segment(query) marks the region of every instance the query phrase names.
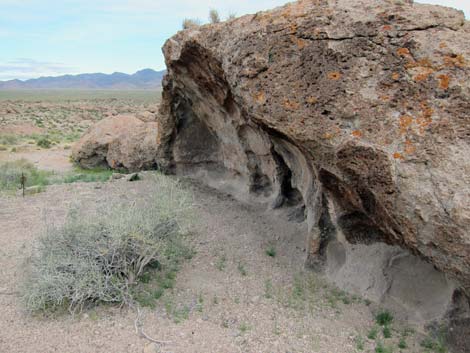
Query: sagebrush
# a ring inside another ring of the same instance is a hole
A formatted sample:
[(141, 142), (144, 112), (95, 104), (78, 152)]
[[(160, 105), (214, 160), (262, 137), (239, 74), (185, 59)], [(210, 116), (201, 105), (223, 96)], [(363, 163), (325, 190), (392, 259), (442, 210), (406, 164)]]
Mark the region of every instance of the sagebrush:
[(38, 170), (31, 162), (22, 159), (22, 160), (0, 163), (0, 191), (12, 191), (19, 188), (21, 184), (21, 178), (23, 174), (26, 177), (25, 182), (25, 187), (34, 186), (45, 186), (49, 184), (49, 178), (52, 174), (51, 172)]
[(49, 224), (34, 248), (30, 261), (28, 275), (23, 287), (23, 298), (26, 308), (32, 312), (48, 310), (67, 309), (72, 312), (100, 303), (118, 303), (131, 304), (139, 294), (137, 290), (140, 279), (148, 277), (148, 271), (169, 268), (172, 272), (190, 252), (184, 240), (192, 218), (192, 196), (178, 182), (158, 174), (155, 178), (155, 185), (148, 199), (135, 202), (115, 203), (111, 201), (93, 211), (75, 208), (69, 212), (64, 224), (58, 226)]

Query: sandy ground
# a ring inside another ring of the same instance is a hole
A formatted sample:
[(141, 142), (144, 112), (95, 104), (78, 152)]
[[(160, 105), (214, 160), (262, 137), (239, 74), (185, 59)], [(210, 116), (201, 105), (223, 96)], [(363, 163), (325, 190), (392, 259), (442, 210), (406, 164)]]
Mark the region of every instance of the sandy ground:
[[(357, 351), (355, 339), (359, 335), (363, 337), (366, 352), (373, 352), (377, 342), (364, 338), (374, 323), (373, 317), (374, 305), (367, 305), (359, 299), (346, 304), (341, 301), (332, 301), (332, 290), (318, 274), (304, 270), (304, 237), (295, 224), (287, 222), (284, 214), (267, 214), (264, 210), (238, 203), (229, 197), (191, 183), (196, 202), (197, 222), (192, 242), (197, 253), (179, 272), (175, 288), (165, 293), (155, 309), (143, 309), (145, 331), (151, 336), (171, 343), (156, 345), (138, 336), (134, 329), (135, 314), (132, 310), (115, 308), (96, 308), (75, 317), (66, 316), (51, 318), (32, 317), (23, 311), (18, 294), (18, 284), (22, 281), (25, 263), (35, 239), (47, 221), (62, 222), (70, 206), (79, 202), (85, 207), (97, 207), (104, 202), (111, 202), (115, 199), (132, 201), (147, 196), (152, 188), (152, 180), (145, 178), (141, 181), (130, 183), (122, 180), (100, 184), (75, 184), (50, 186), (44, 193), (24, 198), (0, 197), (0, 352), (10, 353), (43, 352), (215, 352), (314, 352), (345, 353)], [(188, 311), (188, 316), (178, 320), (164, 309), (170, 304), (175, 308), (183, 308)], [(407, 352), (422, 352), (410, 337)], [(266, 256), (266, 249), (273, 244), (278, 251), (275, 257)], [(301, 283), (303, 291), (300, 295), (296, 291), (296, 283)], [(394, 341), (395, 352), (399, 351)]]
[(40, 169), (45, 170), (59, 172), (65, 172), (73, 169), (73, 165), (70, 163), (69, 158), (71, 153), (71, 149), (64, 149), (63, 146), (58, 146), (47, 150), (30, 148), (24, 151), (13, 153), (4, 151), (0, 153), (0, 162), (24, 159), (28, 160)]

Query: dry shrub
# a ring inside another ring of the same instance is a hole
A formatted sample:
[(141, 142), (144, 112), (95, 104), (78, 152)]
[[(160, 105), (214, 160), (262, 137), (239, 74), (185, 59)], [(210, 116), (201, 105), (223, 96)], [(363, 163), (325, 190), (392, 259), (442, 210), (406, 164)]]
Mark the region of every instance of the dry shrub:
[(49, 178), (52, 173), (50, 172), (38, 170), (32, 163), (24, 159), (0, 163), (0, 191), (12, 191), (20, 188), (22, 174), (26, 177), (25, 187), (34, 186), (39, 186), (43, 187), (49, 184)]
[(191, 19), (187, 18), (183, 20), (182, 27), (184, 30), (189, 29), (194, 29), (200, 26), (201, 24), (200, 20), (196, 19)]
[(150, 268), (177, 267), (182, 260), (190, 255), (191, 251), (185, 244), (184, 239), (192, 218), (192, 199), (188, 191), (181, 187), (180, 183), (163, 175), (157, 175), (150, 199), (136, 203), (109, 203), (95, 212), (87, 212), (83, 209), (74, 209), (70, 211), (63, 226), (48, 225), (33, 250), (29, 265), (29, 272), (23, 287), (23, 298), (26, 308), (32, 312), (49, 310), (54, 311), (66, 308), (71, 312), (79, 311), (85, 306), (90, 306), (102, 303), (117, 303), (132, 304), (137, 293), (135, 289), (145, 272)]
[(213, 9), (211, 9), (209, 13), (209, 19), (211, 23), (216, 24), (214, 23), (219, 23), (221, 21), (220, 16), (217, 10)]

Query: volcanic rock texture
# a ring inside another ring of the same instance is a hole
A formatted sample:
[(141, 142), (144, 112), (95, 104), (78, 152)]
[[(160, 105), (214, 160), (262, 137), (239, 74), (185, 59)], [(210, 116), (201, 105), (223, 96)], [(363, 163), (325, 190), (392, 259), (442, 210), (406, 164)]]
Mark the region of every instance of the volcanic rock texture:
[[(265, 204), (275, 212), (286, 208), (290, 221), (304, 222), (307, 236), (307, 258), (310, 265), (328, 264), (327, 272), (338, 282), (346, 282), (352, 268), (365, 279), (350, 285), (363, 292), (376, 292), (378, 296), (407, 293), (406, 282), (425, 283), (426, 292), (420, 294), (424, 302), (441, 288), (439, 303), (448, 305), (446, 297), (459, 302), (459, 320), (466, 320), (470, 289), (470, 25), (463, 13), (449, 8), (398, 1), (350, 0), (296, 2), (274, 10), (246, 16), (228, 22), (182, 31), (167, 41), (163, 49), (168, 67), (159, 119), (159, 165), (167, 171), (201, 178), (207, 183), (247, 201)], [(427, 320), (443, 314), (440, 309), (428, 316), (430, 308), (439, 306), (431, 298), (422, 318)], [(400, 274), (401, 283), (386, 278), (394, 271)], [(419, 266), (427, 267), (422, 273), (416, 270)], [(405, 299), (400, 302), (405, 307), (410, 304)], [(376, 284), (379, 273), (383, 284)]]
[(89, 129), (73, 147), (72, 154), (72, 158), (77, 164), (86, 169), (91, 169), (97, 167), (109, 167), (114, 169), (132, 171), (137, 171), (145, 169), (152, 169), (156, 167), (157, 141), (156, 142), (157, 130), (157, 122), (145, 122), (132, 115), (121, 115), (106, 118), (99, 122)]

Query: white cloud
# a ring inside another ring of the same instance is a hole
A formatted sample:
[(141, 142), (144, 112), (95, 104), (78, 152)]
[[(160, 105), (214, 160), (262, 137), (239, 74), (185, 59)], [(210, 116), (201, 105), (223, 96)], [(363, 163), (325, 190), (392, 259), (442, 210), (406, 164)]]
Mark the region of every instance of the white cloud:
[(0, 60), (0, 80), (21, 79), (27, 79), (35, 77), (48, 76), (53, 76), (71, 73), (75, 73), (78, 69), (60, 63), (50, 62), (42, 62), (27, 58), (19, 58), (2, 62)]

